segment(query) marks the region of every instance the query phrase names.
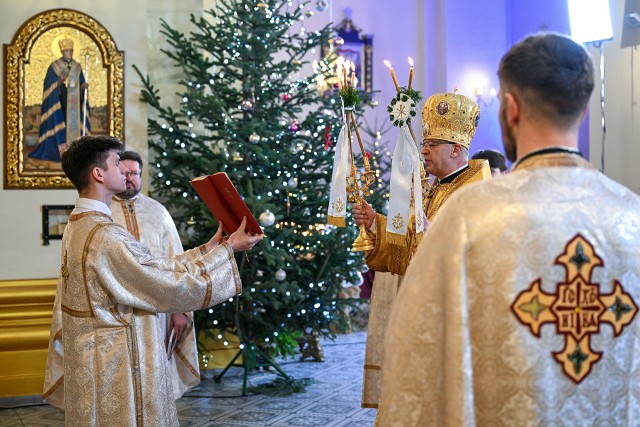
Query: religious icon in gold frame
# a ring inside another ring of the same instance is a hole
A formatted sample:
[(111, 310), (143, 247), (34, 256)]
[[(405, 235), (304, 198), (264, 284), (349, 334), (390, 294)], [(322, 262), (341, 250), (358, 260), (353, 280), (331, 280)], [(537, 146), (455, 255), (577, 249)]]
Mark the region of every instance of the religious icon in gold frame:
[(74, 188), (61, 170), (60, 155), (68, 141), (87, 134), (113, 135), (123, 141), (124, 131), (124, 52), (118, 51), (114, 40), (107, 30), (91, 16), (69, 9), (53, 9), (33, 16), (19, 28), (10, 44), (4, 44), (3, 54), (5, 74), (4, 93), (5, 130), (4, 135), (4, 189), (19, 189)]

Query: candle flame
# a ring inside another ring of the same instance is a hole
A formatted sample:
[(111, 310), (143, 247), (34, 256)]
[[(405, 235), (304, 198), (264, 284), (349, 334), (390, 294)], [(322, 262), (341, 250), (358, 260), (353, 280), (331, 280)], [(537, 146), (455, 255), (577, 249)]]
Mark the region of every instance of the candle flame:
[(356, 67), (355, 68), (355, 63), (353, 62), (351, 62), (350, 67), (352, 71), (355, 71)]
[(410, 57), (408, 57), (408, 61), (411, 67), (415, 66), (414, 65), (414, 62), (412, 58)]
[(392, 68), (391, 63), (389, 61), (385, 60), (383, 61), (385, 65), (386, 66), (389, 68)]

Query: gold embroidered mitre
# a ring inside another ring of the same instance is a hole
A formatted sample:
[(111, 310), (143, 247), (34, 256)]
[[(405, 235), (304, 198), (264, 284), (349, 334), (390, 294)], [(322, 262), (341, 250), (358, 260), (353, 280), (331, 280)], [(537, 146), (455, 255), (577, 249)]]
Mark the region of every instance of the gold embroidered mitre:
[(62, 39), (58, 42), (60, 50), (62, 51), (71, 49), (71, 51), (74, 47), (74, 43), (72, 39), (64, 38), (66, 39)]
[(422, 115), (423, 129), (423, 139), (432, 139), (449, 141), (461, 145), (469, 149), (471, 141), (474, 135), (478, 125), (480, 117), (480, 109), (478, 105), (465, 96), (457, 93), (440, 93), (432, 95), (428, 98), (423, 109)]

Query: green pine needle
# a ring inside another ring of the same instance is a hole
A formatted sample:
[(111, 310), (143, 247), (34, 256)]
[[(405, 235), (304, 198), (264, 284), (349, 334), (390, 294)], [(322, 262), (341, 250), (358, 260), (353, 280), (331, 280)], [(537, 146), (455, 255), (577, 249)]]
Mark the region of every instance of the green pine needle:
[(408, 89), (404, 86), (400, 88), (400, 93), (408, 95), (417, 105), (422, 99), (422, 97), (421, 92), (420, 92), (414, 89), (406, 90)]
[(355, 87), (351, 86), (346, 86), (348, 87), (340, 89), (339, 94), (343, 101), (345, 107), (354, 107), (360, 104), (360, 96), (359, 92)]

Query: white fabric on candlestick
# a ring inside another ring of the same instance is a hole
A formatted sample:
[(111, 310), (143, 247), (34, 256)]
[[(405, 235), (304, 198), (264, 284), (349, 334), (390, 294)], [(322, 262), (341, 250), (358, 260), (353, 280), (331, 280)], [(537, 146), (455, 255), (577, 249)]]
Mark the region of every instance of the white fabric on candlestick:
[(346, 207), (347, 199), (346, 182), (349, 165), (349, 144), (346, 126), (348, 126), (343, 107), (343, 126), (338, 137), (335, 149), (335, 154), (331, 181), (330, 186), (330, 194), (328, 214), (327, 220), (328, 224), (342, 227), (346, 226)]
[(393, 157), (390, 184), (390, 194), (387, 227), (388, 238), (391, 243), (402, 245), (405, 241), (411, 210), (411, 194), (413, 190), (415, 212), (415, 229), (417, 234), (423, 232), (423, 214), (422, 191), (420, 172), (420, 156), (416, 145), (410, 133), (409, 129), (406, 125), (399, 128), (398, 138)]

